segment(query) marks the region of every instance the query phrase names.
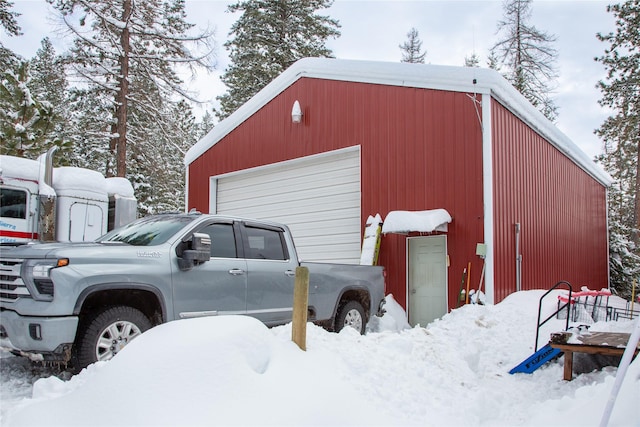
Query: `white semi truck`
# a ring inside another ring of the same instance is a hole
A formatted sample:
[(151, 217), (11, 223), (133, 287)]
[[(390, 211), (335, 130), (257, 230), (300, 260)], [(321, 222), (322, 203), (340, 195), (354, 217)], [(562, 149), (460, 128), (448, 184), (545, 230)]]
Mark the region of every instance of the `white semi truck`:
[(0, 155), (0, 245), (19, 245), (31, 242), (72, 242), (93, 241), (110, 230), (133, 221), (136, 217), (137, 203), (131, 183), (125, 178), (106, 178), (99, 172), (87, 169), (74, 167), (53, 167), (54, 147), (36, 160), (4, 155)]

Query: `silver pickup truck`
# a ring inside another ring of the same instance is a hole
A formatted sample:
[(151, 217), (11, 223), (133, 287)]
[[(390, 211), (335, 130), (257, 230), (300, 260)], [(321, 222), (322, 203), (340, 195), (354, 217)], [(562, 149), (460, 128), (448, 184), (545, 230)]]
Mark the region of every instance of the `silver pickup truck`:
[(2, 247), (0, 258), (0, 347), (33, 360), (72, 365), (76, 370), (99, 360), (108, 360), (139, 334), (159, 323), (193, 317), (238, 314), (254, 316), (270, 326), (288, 323), (292, 317), (293, 291), (296, 267), (302, 265), (309, 269), (309, 286), (308, 319), (336, 332), (348, 325), (364, 333), (369, 316), (382, 314), (385, 289), (383, 267), (299, 262), (290, 230), (283, 224), (224, 216), (193, 214), (165, 214), (146, 217), (108, 233), (92, 243), (59, 243), (31, 244), (12, 248)]

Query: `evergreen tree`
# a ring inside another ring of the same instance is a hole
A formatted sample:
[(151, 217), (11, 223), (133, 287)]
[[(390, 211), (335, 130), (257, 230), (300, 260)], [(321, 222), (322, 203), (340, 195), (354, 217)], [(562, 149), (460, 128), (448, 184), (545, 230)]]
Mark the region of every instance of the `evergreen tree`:
[(112, 100), (109, 92), (94, 85), (90, 85), (85, 88), (74, 88), (70, 90), (69, 103), (70, 116), (69, 121), (69, 128), (67, 134), (72, 143), (74, 154), (71, 165), (99, 171), (105, 176), (112, 162), (112, 154), (110, 150), (110, 142), (112, 138), (111, 130), (115, 120), (113, 115)]
[(506, 0), (504, 4), (504, 19), (498, 22), (498, 34), (504, 34), (491, 49), (492, 56), (508, 69), (506, 77), (520, 93), (521, 93), (550, 120), (554, 120), (557, 116), (557, 108), (550, 96), (553, 89), (552, 84), (557, 76), (554, 65), (558, 52), (552, 47), (555, 37), (528, 24), (531, 14), (531, 0)]
[(0, 86), (0, 153), (29, 158), (35, 158), (44, 151), (41, 140), (49, 128), (53, 113), (51, 106), (48, 102), (42, 102), (32, 95), (30, 88), (29, 62), (22, 61), (16, 70), (8, 69), (1, 75)]
[[(202, 67), (211, 68), (209, 64), (211, 33), (207, 32), (191, 36), (189, 32), (193, 26), (185, 21), (185, 0), (149, 0), (136, 2), (132, 0), (46, 0), (59, 10), (67, 27), (74, 36), (74, 42), (67, 59), (76, 74), (103, 100), (109, 96), (113, 116), (111, 134), (110, 148), (115, 158), (115, 172), (112, 160), (107, 166), (107, 175), (126, 176), (127, 161), (129, 108), (131, 103), (138, 101), (138, 108), (146, 108), (146, 117), (161, 119), (154, 109), (158, 106), (145, 103), (146, 93), (135, 92), (130, 82), (139, 79), (151, 84), (164, 100), (176, 94), (185, 97), (192, 97), (182, 87), (182, 81), (175, 70), (176, 66)], [(193, 53), (200, 47), (207, 48), (201, 55)]]
[(490, 52), (488, 57), (487, 60), (487, 67), (493, 70), (495, 70), (499, 72), (501, 67), (500, 66), (499, 61), (496, 56), (494, 52)]
[(51, 112), (51, 116), (37, 143), (44, 152), (54, 145), (59, 148), (55, 159), (57, 164), (70, 164), (72, 160), (72, 145), (65, 133), (67, 129), (69, 115), (67, 94), (67, 83), (65, 71), (61, 58), (57, 55), (50, 40), (46, 38), (41, 41), (41, 48), (37, 51), (35, 56), (30, 63), (30, 71), (32, 75), (29, 84), (32, 94), (47, 110)]
[(55, 145), (59, 150), (55, 160), (58, 165), (71, 163), (71, 142), (64, 138), (66, 104), (65, 94), (67, 87), (65, 73), (49, 39), (45, 38), (42, 42), (42, 46), (31, 61), (12, 62), (2, 78), (2, 88), (0, 92), (0, 128), (3, 153), (30, 158), (35, 158)]
[[(17, 22), (16, 17), (19, 16), (16, 12), (12, 12), (10, 9), (13, 4), (12, 2), (5, 0), (0, 0), (0, 25), (9, 36), (17, 36), (21, 34), (21, 30)], [(0, 39), (0, 72), (3, 72), (9, 69), (16, 71), (19, 65), (20, 59), (15, 53), (8, 49), (6, 49)], [(5, 108), (4, 106), (0, 105), (0, 108)]]
[(425, 60), (426, 52), (421, 52), (422, 48), (422, 42), (419, 38), (419, 33), (415, 28), (411, 28), (407, 35), (407, 39), (404, 43), (399, 46), (402, 51), (402, 58), (401, 62), (410, 63), (420, 63), (424, 64)]
[(195, 117), (190, 106), (183, 101), (173, 106), (169, 113), (171, 118), (170, 133), (171, 144), (165, 144), (161, 153), (161, 159), (172, 159), (172, 161), (165, 163), (167, 165), (162, 172), (163, 176), (160, 182), (164, 183), (164, 188), (161, 188), (155, 205), (157, 211), (161, 212), (172, 211), (185, 211), (185, 176), (184, 157), (186, 153), (197, 141), (197, 135), (198, 127), (195, 122)]
[(603, 94), (599, 104), (614, 112), (595, 132), (605, 141), (604, 154), (598, 158), (616, 182), (609, 193), (610, 255), (611, 285), (623, 296), (630, 297), (632, 277), (639, 278), (640, 268), (640, 239), (638, 235), (640, 227), (640, 163), (638, 159), (640, 146), (640, 0), (633, 0), (609, 6), (607, 10), (615, 15), (616, 25), (615, 33), (597, 34), (598, 39), (609, 44), (602, 56), (595, 59), (606, 67), (607, 74), (606, 79), (599, 82), (598, 86)]
[(214, 117), (208, 110), (202, 118), (202, 120), (197, 124), (196, 135), (196, 142), (198, 141), (208, 134), (214, 127)]
[(11, 36), (16, 36), (21, 35), (21, 29), (16, 19), (19, 14), (10, 10), (14, 3), (7, 0), (0, 0), (0, 24), (7, 34)]
[(464, 66), (467, 67), (479, 67), (480, 61), (480, 60), (479, 56), (475, 53), (474, 53), (470, 56), (466, 56), (464, 62)]
[(221, 105), (216, 114), (221, 120), (229, 115), (297, 60), (306, 57), (332, 57), (332, 51), (325, 46), (327, 39), (340, 36), (338, 21), (315, 13), (318, 10), (330, 7), (334, 0), (241, 0), (228, 7), (228, 13), (242, 12), (241, 16), (231, 27), (230, 38), (224, 45), (230, 52), (230, 64), (221, 78), (228, 88), (228, 92), (217, 98)]
[(189, 104), (184, 101), (174, 104), (166, 104), (161, 112), (166, 126), (149, 128), (145, 126), (132, 127), (132, 133), (137, 136), (139, 130), (143, 131), (142, 137), (153, 142), (146, 145), (136, 144), (132, 152), (132, 180), (137, 189), (137, 195), (139, 206), (139, 212), (143, 215), (164, 212), (184, 211), (185, 189), (185, 178), (184, 157), (189, 148), (196, 142), (196, 132), (195, 117)]

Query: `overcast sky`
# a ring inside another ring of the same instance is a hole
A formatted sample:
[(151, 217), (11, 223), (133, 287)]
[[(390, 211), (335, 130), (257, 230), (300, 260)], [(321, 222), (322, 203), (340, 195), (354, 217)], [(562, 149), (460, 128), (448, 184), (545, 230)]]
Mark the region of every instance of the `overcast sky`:
[[(481, 59), (481, 65), (485, 67), (489, 49), (496, 41), (497, 23), (503, 16), (502, 1), (471, 0), (467, 1), (380, 1), (336, 0), (332, 7), (319, 13), (328, 15), (340, 22), (342, 36), (327, 43), (337, 58), (388, 61), (399, 62), (402, 54), (399, 45), (407, 39), (406, 33), (413, 27), (417, 29), (425, 51), (427, 63), (443, 65), (463, 65), (465, 57), (475, 52)], [(601, 94), (595, 87), (597, 82), (605, 77), (605, 71), (601, 64), (594, 61), (594, 57), (602, 55), (607, 45), (597, 40), (596, 33), (606, 33), (615, 30), (613, 16), (605, 10), (610, 1), (534, 0), (530, 24), (557, 37), (555, 46), (559, 53), (557, 67), (559, 76), (554, 99), (560, 110), (556, 125), (591, 157), (602, 152), (602, 142), (592, 133), (609, 114), (598, 105)], [(200, 28), (211, 27), (216, 28), (217, 54), (217, 72), (201, 76), (190, 85), (200, 93), (200, 99), (212, 101), (205, 108), (215, 105), (215, 98), (226, 90), (219, 78), (228, 63), (227, 52), (222, 46), (236, 17), (226, 11), (227, 5), (234, 2), (213, 0), (186, 0), (188, 20)], [(0, 30), (0, 39), (5, 46), (30, 59), (40, 46), (40, 40), (47, 35), (51, 39), (58, 53), (65, 51), (65, 41), (60, 34), (55, 16), (45, 0), (13, 0), (15, 12), (21, 13), (17, 20), (24, 34), (18, 37), (9, 37)]]

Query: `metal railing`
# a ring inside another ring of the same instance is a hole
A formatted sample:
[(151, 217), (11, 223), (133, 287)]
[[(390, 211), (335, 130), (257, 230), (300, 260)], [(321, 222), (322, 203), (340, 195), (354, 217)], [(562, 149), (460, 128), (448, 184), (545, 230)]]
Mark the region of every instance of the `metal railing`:
[[(538, 343), (540, 328), (543, 325), (548, 321), (555, 316), (559, 315), (560, 312), (566, 308), (567, 312), (567, 318), (565, 328), (565, 330), (568, 330), (569, 320), (571, 313), (572, 287), (570, 283), (566, 281), (560, 281), (552, 287), (544, 294), (542, 296), (539, 301), (538, 316), (536, 335), (534, 348), (536, 353), (538, 350)], [(540, 321), (542, 308), (542, 302), (545, 297), (554, 290), (562, 285), (566, 286), (569, 293), (567, 302), (561, 305), (559, 300), (558, 309), (543, 321)]]
[[(583, 291), (573, 293), (570, 297), (563, 295), (558, 295), (558, 306), (562, 305), (563, 309), (566, 303), (570, 304), (571, 308), (569, 312), (569, 320), (574, 323), (590, 324), (601, 321), (607, 321), (630, 320), (636, 317), (640, 316), (640, 306), (636, 309), (628, 303), (623, 307), (618, 307), (610, 305), (609, 300), (611, 294), (608, 290), (598, 291), (594, 291), (583, 288)], [(560, 313), (558, 313), (558, 318), (563, 318)]]

